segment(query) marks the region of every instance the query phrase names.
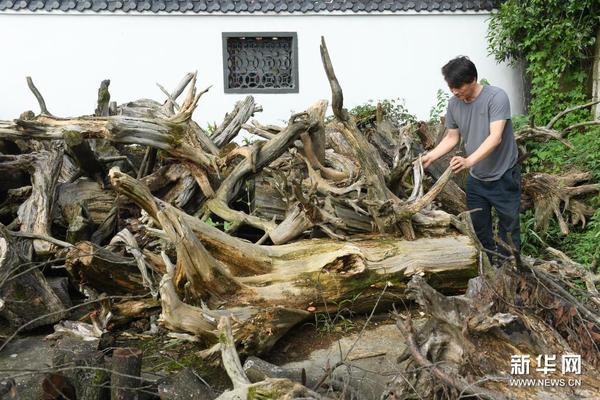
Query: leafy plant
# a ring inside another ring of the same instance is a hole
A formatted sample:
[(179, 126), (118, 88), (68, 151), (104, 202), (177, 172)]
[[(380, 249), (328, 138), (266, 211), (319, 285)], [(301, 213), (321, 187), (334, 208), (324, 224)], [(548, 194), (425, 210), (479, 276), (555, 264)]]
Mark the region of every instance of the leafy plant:
[(573, 232), (564, 238), (563, 248), (566, 253), (575, 260), (585, 265), (590, 265), (600, 258), (600, 209), (597, 209), (595, 213), (590, 220), (585, 230), (578, 232)]
[(410, 124), (416, 122), (416, 117), (407, 110), (402, 99), (397, 98), (395, 99), (387, 99), (376, 101), (372, 100), (368, 100), (368, 102), (357, 106), (349, 110), (349, 113), (353, 115), (359, 128), (362, 129), (374, 126), (377, 110), (377, 104), (381, 104), (383, 114), (399, 126)]
[(528, 255), (537, 256), (541, 254), (544, 248), (548, 246), (547, 242), (534, 230), (535, 219), (533, 210), (528, 210), (523, 214), (521, 216), (520, 226), (521, 240), (521, 252)]
[(512, 120), (513, 129), (515, 132), (528, 124), (529, 119), (527, 115), (521, 115), (517, 114), (512, 116), (511, 120)]
[(243, 144), (248, 146), (253, 144), (254, 143), (258, 141), (259, 140), (254, 138), (254, 139), (247, 136), (244, 136), (242, 140)]
[(435, 122), (439, 121), (440, 117), (445, 113), (450, 95), (442, 89), (438, 89), (436, 93), (436, 101), (435, 105), (431, 109), (429, 115), (429, 122)]
[(345, 299), (339, 302), (332, 302), (337, 311), (334, 315), (328, 312), (315, 313), (314, 315), (315, 319), (314, 324), (316, 331), (322, 334), (343, 333), (349, 332), (355, 328), (355, 323), (352, 319), (354, 312), (352, 311), (352, 307), (362, 293), (358, 293), (350, 299)]
[(217, 124), (215, 121), (213, 124), (209, 123), (208, 122), (207, 126), (206, 130), (205, 130), (208, 135), (212, 135), (215, 131), (217, 128)]
[(230, 228), (232, 224), (231, 223), (227, 221), (219, 222), (213, 220), (212, 217), (208, 217), (204, 222), (209, 225), (216, 228), (221, 230), (226, 231)]
[[(600, 3), (596, 0), (507, 0), (502, 3), (498, 11), (491, 16), (488, 33), (488, 48), (498, 61), (507, 61), (513, 64), (523, 62), (527, 76), (531, 84), (531, 101), (529, 105), (529, 113), (537, 125), (544, 125), (557, 111), (573, 105), (582, 103), (586, 97), (586, 69), (590, 59), (600, 12)], [(571, 113), (560, 122), (564, 126), (582, 117), (587, 111)]]

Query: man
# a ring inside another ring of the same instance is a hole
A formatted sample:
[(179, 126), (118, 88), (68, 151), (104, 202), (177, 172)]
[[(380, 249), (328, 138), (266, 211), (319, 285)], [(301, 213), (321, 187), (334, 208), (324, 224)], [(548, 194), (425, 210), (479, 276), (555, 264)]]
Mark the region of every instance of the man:
[[(471, 210), (480, 209), (471, 214), (475, 231), (484, 248), (490, 251), (490, 255), (497, 253), (510, 255), (507, 245), (519, 252), (520, 244), (519, 210), (520, 204), (520, 168), (517, 162), (518, 152), (511, 121), (510, 105), (508, 97), (502, 89), (488, 85), (484, 86), (478, 83), (476, 66), (466, 57), (457, 57), (446, 64), (442, 69), (442, 73), (454, 97), (449, 100), (445, 123), (447, 134), (434, 149), (422, 157), (423, 166), (427, 168), (431, 163), (453, 149), (462, 137), (467, 157), (453, 156), (449, 165), (455, 173), (465, 169), (469, 169), (466, 191), (467, 208)], [(506, 245), (498, 245), (493, 238), (491, 208), (495, 208), (498, 218), (499, 237)]]

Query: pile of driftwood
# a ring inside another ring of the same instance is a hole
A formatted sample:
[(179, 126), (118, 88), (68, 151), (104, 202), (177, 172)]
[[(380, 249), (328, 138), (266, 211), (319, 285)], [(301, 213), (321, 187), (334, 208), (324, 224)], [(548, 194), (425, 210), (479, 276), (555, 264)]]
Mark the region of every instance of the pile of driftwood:
[[(324, 41), (321, 46), (323, 64), (331, 86), (333, 119), (325, 118), (328, 101), (321, 100), (289, 118), (287, 126), (265, 126), (248, 120), (261, 109), (250, 96), (238, 104), (212, 132), (205, 132), (191, 117), (203, 92), (197, 92), (195, 74), (188, 74), (171, 93), (162, 88), (167, 101), (138, 100), (117, 106), (110, 102), (109, 81), (101, 82), (95, 115), (63, 119), (51, 114), (36, 87), (28, 80), (42, 110), (37, 116), (29, 110), (13, 121), (0, 121), (0, 320), (7, 330), (0, 351), (16, 335), (43, 325), (56, 324), (56, 331), (96, 337), (158, 314), (161, 327), (195, 336), (206, 343), (205, 358), (219, 352), (235, 388), (218, 398), (316, 398), (325, 398), (326, 379), (310, 389), (287, 378), (270, 377), (251, 384), (238, 358), (264, 354), (295, 325), (352, 297), (354, 311), (385, 310), (403, 300), (414, 300), (430, 320), (417, 332), (409, 321), (398, 317), (399, 339), (407, 341), (409, 352), (398, 362), (399, 378), (391, 381), (386, 398), (455, 398), (460, 395), (502, 399), (519, 390), (506, 384), (512, 354), (582, 354), (585, 368), (582, 387), (569, 389), (581, 396), (600, 391), (600, 376), (594, 371), (600, 360), (600, 297), (595, 287), (600, 277), (555, 250), (552, 262), (512, 256), (501, 269), (492, 268), (473, 233), (459, 180), (447, 167), (447, 158), (434, 162), (425, 175), (418, 156), (439, 141), (444, 131), (442, 124), (397, 125), (380, 107), (362, 130), (343, 106), (343, 96)], [(524, 177), (523, 208), (534, 208), (541, 227), (555, 214), (566, 235), (569, 224), (584, 223), (594, 210), (572, 197), (598, 191), (598, 184), (580, 184), (591, 179), (588, 174), (574, 173), (563, 176), (532, 174)], [(70, 314), (81, 305), (71, 303), (68, 287), (77, 289), (95, 308), (77, 322), (69, 321)], [(562, 135), (551, 128), (529, 127), (517, 134), (519, 140), (540, 135)], [(262, 139), (242, 147), (233, 141), (242, 129)], [(534, 387), (526, 393), (552, 394), (553, 388)], [(59, 268), (67, 269), (68, 278), (56, 278)], [(123, 349), (118, 357), (133, 357)], [(580, 289), (575, 282), (582, 281), (587, 289)]]

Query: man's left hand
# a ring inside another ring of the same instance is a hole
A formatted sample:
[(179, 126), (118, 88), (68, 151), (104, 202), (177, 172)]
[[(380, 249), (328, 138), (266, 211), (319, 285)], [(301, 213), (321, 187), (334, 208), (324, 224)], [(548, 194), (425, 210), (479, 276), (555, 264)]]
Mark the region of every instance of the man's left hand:
[(459, 156), (454, 156), (450, 161), (450, 166), (455, 174), (465, 169), (472, 167), (472, 162), (467, 158), (466, 158)]

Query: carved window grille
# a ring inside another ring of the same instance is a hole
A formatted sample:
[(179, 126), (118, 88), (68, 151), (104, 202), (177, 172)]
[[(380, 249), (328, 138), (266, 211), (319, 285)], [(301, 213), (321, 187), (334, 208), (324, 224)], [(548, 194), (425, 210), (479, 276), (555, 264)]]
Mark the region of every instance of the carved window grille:
[(293, 33), (223, 33), (224, 68), (224, 85), (226, 93), (298, 93), (298, 85), (297, 35)]

